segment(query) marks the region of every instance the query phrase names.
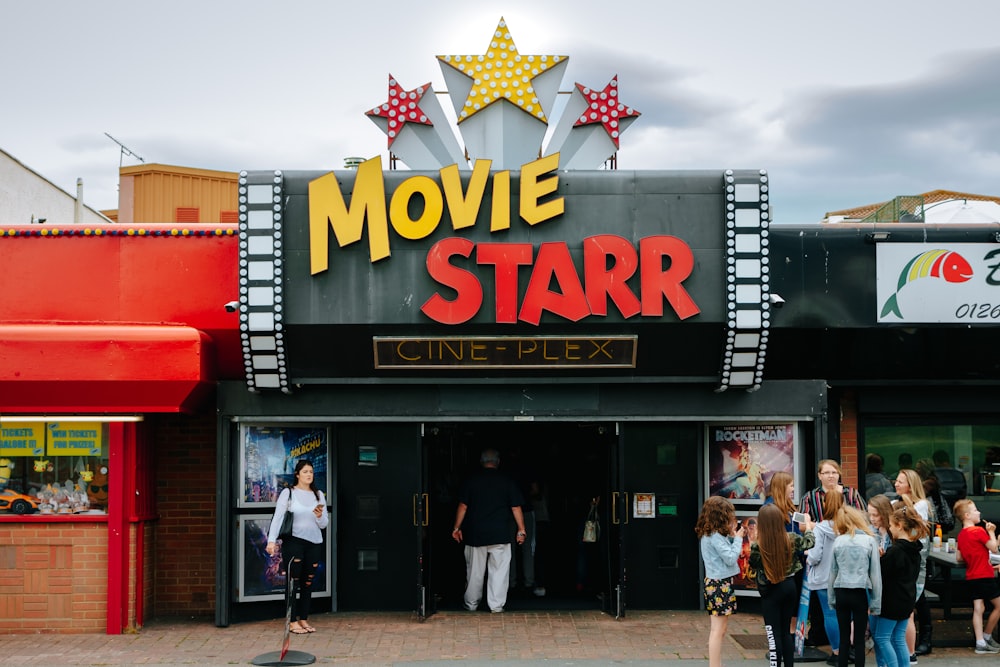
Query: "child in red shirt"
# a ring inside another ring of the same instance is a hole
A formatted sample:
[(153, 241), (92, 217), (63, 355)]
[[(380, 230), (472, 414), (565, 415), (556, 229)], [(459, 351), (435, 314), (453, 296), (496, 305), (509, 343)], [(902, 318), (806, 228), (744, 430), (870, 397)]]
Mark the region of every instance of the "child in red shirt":
[[(974, 502), (965, 498), (955, 502), (954, 515), (963, 522), (963, 528), (959, 533), (957, 539), (958, 552), (957, 561), (966, 563), (966, 577), (973, 595), (973, 614), (972, 619), (976, 642), (975, 650), (976, 654), (1000, 653), (1000, 644), (991, 637), (1000, 617), (1000, 587), (997, 583), (993, 566), (989, 562), (989, 552), (997, 553), (998, 547), (995, 524), (987, 521), (985, 530), (977, 525), (982, 518)], [(993, 608), (987, 620), (984, 634), (983, 617), (985, 609), (985, 600), (989, 600)]]

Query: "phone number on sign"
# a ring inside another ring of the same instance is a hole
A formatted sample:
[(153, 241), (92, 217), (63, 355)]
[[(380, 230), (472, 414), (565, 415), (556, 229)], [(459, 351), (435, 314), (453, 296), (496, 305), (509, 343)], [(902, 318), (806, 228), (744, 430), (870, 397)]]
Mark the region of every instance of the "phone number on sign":
[(996, 304), (984, 303), (980, 304), (974, 303), (967, 303), (958, 305), (955, 311), (955, 317), (962, 319), (986, 319), (995, 320), (1000, 319), (1000, 304)]

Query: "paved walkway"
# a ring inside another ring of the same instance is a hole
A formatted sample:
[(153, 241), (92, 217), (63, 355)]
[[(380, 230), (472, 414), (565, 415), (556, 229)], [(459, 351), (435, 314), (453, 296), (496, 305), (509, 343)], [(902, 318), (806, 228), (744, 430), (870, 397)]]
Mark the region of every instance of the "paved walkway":
[[(490, 613), (442, 612), (421, 623), (406, 613), (336, 613), (316, 615), (310, 619), (317, 633), (292, 637), (292, 649), (314, 654), (317, 664), (384, 665), (432, 664), (513, 665), (652, 665), (667, 660), (685, 660), (684, 667), (707, 665), (708, 616), (702, 612), (632, 611), (622, 622), (596, 611)], [(257, 656), (279, 649), (283, 626), (281, 620), (245, 623), (217, 629), (209, 620), (157, 620), (149, 623), (140, 633), (124, 635), (0, 635), (0, 665), (99, 665), (104, 666), (137, 665), (163, 666), (248, 664)], [(762, 621), (756, 614), (736, 614), (731, 620), (723, 654), (725, 666), (766, 667)], [(951, 667), (996, 664), (999, 656), (975, 655), (969, 647), (934, 650), (933, 655), (919, 658), (921, 667)], [(866, 667), (874, 667), (873, 655), (869, 655)]]

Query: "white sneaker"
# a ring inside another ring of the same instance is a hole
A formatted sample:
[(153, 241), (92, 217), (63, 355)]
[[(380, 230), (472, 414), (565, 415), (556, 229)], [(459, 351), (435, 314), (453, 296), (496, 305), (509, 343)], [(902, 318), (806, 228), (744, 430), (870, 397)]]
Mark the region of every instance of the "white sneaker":
[(994, 640), (992, 636), (990, 636), (985, 639), (986, 646), (1000, 650), (1000, 644)]
[(533, 592), (534, 595), (538, 597), (544, 597), (546, 594), (546, 589), (543, 587), (536, 587)]
[(985, 642), (982, 644), (977, 643), (975, 647), (975, 654), (993, 654), (1000, 653), (1000, 648), (995, 648)]

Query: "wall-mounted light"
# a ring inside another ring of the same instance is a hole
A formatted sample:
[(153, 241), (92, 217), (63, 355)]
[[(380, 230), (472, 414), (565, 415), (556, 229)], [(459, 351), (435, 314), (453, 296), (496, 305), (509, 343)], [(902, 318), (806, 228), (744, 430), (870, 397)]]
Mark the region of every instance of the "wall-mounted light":
[(14, 423), (63, 422), (108, 423), (117, 422), (140, 422), (145, 418), (141, 415), (22, 415), (4, 415), (0, 417), (0, 423)]
[(877, 232), (871, 232), (866, 235), (866, 241), (870, 243), (877, 243), (887, 241), (891, 236), (890, 232), (882, 231)]

